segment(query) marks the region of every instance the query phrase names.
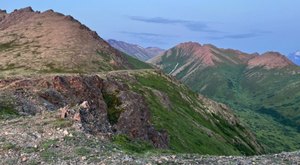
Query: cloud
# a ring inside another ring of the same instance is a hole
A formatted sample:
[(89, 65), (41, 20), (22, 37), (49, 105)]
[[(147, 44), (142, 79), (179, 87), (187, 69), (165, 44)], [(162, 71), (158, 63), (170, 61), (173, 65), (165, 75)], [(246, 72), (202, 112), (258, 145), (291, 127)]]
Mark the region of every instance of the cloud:
[(217, 36), (211, 36), (206, 38), (218, 40), (219, 39), (240, 39), (251, 38), (260, 36), (256, 33), (245, 33), (241, 34), (233, 34), (229, 35)]
[(177, 37), (179, 36), (169, 35), (163, 34), (151, 33), (137, 32), (121, 31), (119, 33), (125, 34), (133, 36), (146, 37), (153, 37), (158, 38), (173, 37)]
[[(210, 23), (198, 21), (194, 21), (178, 19), (171, 19), (160, 17), (155, 17), (149, 18), (145, 17), (133, 16), (129, 16), (128, 18), (134, 21), (136, 21), (148, 23), (163, 24), (170, 25), (177, 25), (182, 26), (186, 28), (191, 31), (209, 33), (207, 34), (212, 35), (205, 38), (216, 40), (227, 39), (243, 39), (259, 37), (268, 34), (272, 33), (271, 31), (261, 30), (255, 29), (257, 30), (252, 30), (248, 32), (240, 33), (234, 33), (226, 32), (215, 29), (210, 26)], [(151, 36), (152, 41), (155, 36), (157, 38), (162, 37), (168, 37), (165, 35), (149, 33), (134, 33), (130, 32), (130, 35), (134, 35), (135, 37), (146, 38), (147, 36), (148, 40)], [(129, 31), (125, 33), (129, 34)]]
[(170, 19), (159, 17), (148, 18), (135, 16), (129, 16), (129, 19), (136, 21), (149, 23), (164, 24), (175, 24), (183, 26), (192, 31), (205, 32), (210, 32), (219, 33), (222, 32), (214, 29), (213, 29), (206, 23), (198, 21), (194, 21), (177, 19)]
[(128, 17), (132, 20), (137, 21), (149, 23), (153, 23), (166, 24), (180, 24), (187, 23), (190, 21), (182, 20), (172, 19), (168, 19), (160, 17), (147, 18), (143, 17), (133, 16)]
[(206, 38), (211, 39), (218, 40), (221, 39), (244, 39), (258, 37), (262, 36), (266, 34), (273, 33), (269, 31), (255, 30), (250, 32), (245, 33), (233, 34), (218, 36), (210, 36)]
[(188, 22), (190, 23), (185, 23), (184, 26), (190, 30), (193, 31), (203, 32), (216, 33), (224, 33), (224, 32), (210, 28), (208, 25), (208, 24), (201, 22)]

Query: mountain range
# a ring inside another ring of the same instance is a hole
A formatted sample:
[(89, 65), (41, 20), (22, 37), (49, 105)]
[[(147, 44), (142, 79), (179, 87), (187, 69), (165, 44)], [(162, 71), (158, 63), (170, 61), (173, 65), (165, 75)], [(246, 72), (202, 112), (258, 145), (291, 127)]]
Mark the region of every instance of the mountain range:
[(264, 144), (269, 152), (276, 152), (284, 150), (293, 150), (298, 149), (300, 136), (299, 132), (300, 128), (299, 103), (300, 93), (299, 93), (300, 73), (300, 68), (284, 56), (276, 52), (267, 52), (263, 54), (249, 54), (236, 50), (218, 48), (212, 45), (202, 45), (198, 43), (190, 42), (177, 45), (160, 55), (148, 61), (156, 65), (168, 74), (174, 76), (188, 86), (194, 91), (202, 94), (210, 98), (229, 105), (241, 119), (246, 124), (255, 132), (259, 141)]
[(150, 47), (144, 48), (138, 45), (134, 44), (127, 43), (122, 41), (112, 40), (114, 39), (109, 39), (108, 42), (111, 46), (129, 55), (142, 61), (146, 61), (164, 52), (164, 50), (160, 48), (154, 47)]
[[(104, 149), (112, 153), (116, 151), (132, 153), (192, 153), (218, 155), (251, 155), (265, 153), (265, 149), (257, 140), (253, 133), (238, 118), (229, 107), (192, 91), (173, 77), (166, 74), (150, 65), (128, 55), (112, 47), (96, 33), (72, 17), (61, 14), (50, 10), (42, 12), (34, 11), (29, 7), (7, 13), (1, 10), (0, 23), (0, 127), (5, 129), (0, 134), (0, 163), (7, 164), (12, 157), (23, 162), (38, 161), (46, 164), (68, 160), (81, 161), (98, 159), (92, 154), (101, 154)], [(214, 65), (214, 61), (210, 61), (209, 65)]]

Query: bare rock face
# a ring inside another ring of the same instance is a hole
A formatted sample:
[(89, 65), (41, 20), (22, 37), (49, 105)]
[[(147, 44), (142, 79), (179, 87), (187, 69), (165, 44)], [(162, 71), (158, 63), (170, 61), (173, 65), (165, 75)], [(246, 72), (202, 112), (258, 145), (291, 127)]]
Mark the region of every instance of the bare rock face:
[(169, 140), (167, 132), (163, 131), (159, 132), (153, 126), (150, 121), (151, 114), (143, 96), (132, 91), (130, 91), (128, 86), (118, 81), (111, 77), (104, 79), (96, 75), (90, 76), (51, 76), (39, 78), (17, 79), (19, 78), (2, 81), (0, 81), (0, 89), (8, 89), (4, 93), (0, 93), (0, 95), (9, 95), (13, 99), (18, 110), (24, 114), (34, 115), (43, 111), (58, 111), (61, 118), (68, 118), (81, 123), (83, 130), (86, 132), (94, 135), (106, 133), (115, 134), (126, 134), (129, 138), (145, 140), (151, 142), (156, 148), (167, 148)]
[(53, 80), (51, 87), (58, 91), (63, 97), (64, 95), (66, 101), (68, 105), (81, 104), (87, 101), (88, 106), (80, 106), (80, 120), (85, 131), (89, 133), (95, 134), (98, 132), (104, 132), (102, 133), (110, 132), (110, 126), (107, 120), (106, 104), (103, 99), (101, 91), (103, 84), (103, 80), (97, 76), (83, 77), (64, 77), (56, 76)]

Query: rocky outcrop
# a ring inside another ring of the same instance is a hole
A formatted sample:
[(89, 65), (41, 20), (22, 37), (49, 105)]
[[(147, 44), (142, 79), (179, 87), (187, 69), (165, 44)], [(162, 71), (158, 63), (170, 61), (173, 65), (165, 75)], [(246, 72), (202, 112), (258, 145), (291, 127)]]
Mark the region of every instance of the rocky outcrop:
[(155, 130), (155, 129), (150, 123), (150, 118), (151, 114), (146, 102), (143, 96), (132, 91), (126, 90), (119, 90), (123, 88), (114, 88), (116, 86), (121, 86), (121, 84), (115, 84), (110, 82), (106, 82), (107, 84), (108, 90), (103, 89), (105, 93), (109, 95), (115, 95), (115, 98), (119, 101), (119, 105), (120, 113), (118, 116), (118, 120), (113, 126), (113, 130), (117, 133), (126, 134), (130, 136), (128, 137), (134, 138), (138, 138), (144, 140), (148, 140), (150, 139), (153, 143), (155, 147), (160, 148), (167, 148), (168, 141), (169, 141), (167, 132), (163, 131), (159, 132)]
[(96, 135), (105, 133), (114, 134), (126, 134), (129, 138), (150, 141), (156, 148), (168, 148), (168, 133), (164, 131), (157, 131), (150, 122), (150, 112), (143, 96), (132, 91), (130, 91), (128, 86), (122, 83), (109, 78), (101, 78), (95, 74), (91, 76), (53, 76), (38, 78), (21, 79), (17, 78), (3, 81), (0, 82), (0, 86), (3, 92), (2, 94), (9, 95), (14, 100), (14, 104), (19, 112), (32, 115), (46, 111), (58, 111), (61, 118), (68, 118), (81, 123), (83, 130), (88, 133)]

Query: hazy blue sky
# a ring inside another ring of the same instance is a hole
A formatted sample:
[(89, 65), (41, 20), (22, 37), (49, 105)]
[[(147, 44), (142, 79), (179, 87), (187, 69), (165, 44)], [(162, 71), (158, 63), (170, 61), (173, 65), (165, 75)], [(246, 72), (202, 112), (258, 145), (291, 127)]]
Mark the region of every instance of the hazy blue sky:
[(32, 6), (34, 10), (43, 11), (49, 9), (53, 9), (64, 14), (71, 15), (97, 32), (102, 38), (107, 39), (111, 38), (137, 44), (144, 46), (156, 46), (164, 48), (169, 48), (181, 42), (192, 41), (196, 41), (202, 43), (211, 43), (219, 47), (228, 48), (233, 48), (248, 52), (263, 52), (268, 50), (272, 50), (287, 54), (300, 49), (300, 0), (186, 0), (182, 1), (176, 0), (90, 0), (84, 1), (72, 0), (0, 0), (0, 9), (6, 9), (9, 13), (14, 9), (28, 6)]

